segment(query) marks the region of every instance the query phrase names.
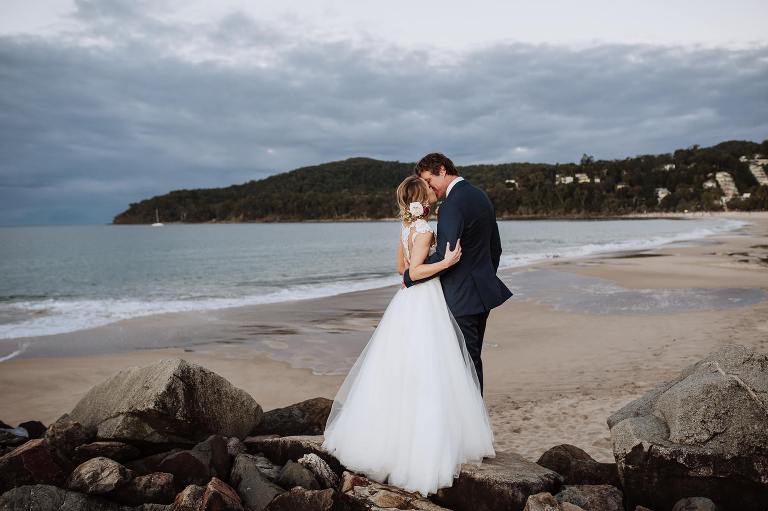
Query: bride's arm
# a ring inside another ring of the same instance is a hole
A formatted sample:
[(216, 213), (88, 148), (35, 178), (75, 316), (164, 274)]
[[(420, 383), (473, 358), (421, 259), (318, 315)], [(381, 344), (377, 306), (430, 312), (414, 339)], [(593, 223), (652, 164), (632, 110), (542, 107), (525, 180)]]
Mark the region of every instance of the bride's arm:
[(460, 259), (461, 253), (460, 241), (457, 241), (454, 251), (450, 251), (447, 244), (445, 254), (445, 258), (435, 263), (424, 263), (428, 255), (433, 235), (431, 232), (417, 233), (413, 242), (409, 272), (410, 277), (414, 280), (421, 279), (431, 276), (457, 263)]

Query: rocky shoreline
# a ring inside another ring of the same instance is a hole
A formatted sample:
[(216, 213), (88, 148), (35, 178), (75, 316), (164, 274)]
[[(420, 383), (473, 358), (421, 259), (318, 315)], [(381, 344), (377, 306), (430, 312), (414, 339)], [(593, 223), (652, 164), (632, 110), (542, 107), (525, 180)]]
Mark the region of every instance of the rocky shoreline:
[(380, 509), (574, 511), (660, 511), (675, 510), (766, 511), (768, 500), (768, 355), (731, 343), (683, 370), (678, 378), (664, 383), (606, 418), (611, 431), (615, 463), (600, 463), (575, 445), (554, 445), (534, 463), (514, 452), (503, 451), (479, 465), (465, 464), (454, 484), (426, 497), (355, 474), (321, 447), (323, 431), (332, 400), (317, 397), (265, 413), (253, 397), (210, 370), (182, 359), (166, 359), (148, 366), (127, 368), (88, 391), (70, 413), (65, 414), (48, 426), (31, 420), (15, 427), (0, 422), (0, 510), (198, 511), (209, 510), (376, 510)]

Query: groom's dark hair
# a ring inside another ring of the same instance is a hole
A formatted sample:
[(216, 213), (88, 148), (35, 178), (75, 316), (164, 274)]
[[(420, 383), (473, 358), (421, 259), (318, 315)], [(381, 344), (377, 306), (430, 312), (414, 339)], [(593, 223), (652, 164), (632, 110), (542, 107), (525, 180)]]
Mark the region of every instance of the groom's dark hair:
[(429, 171), (435, 175), (439, 174), (440, 168), (442, 165), (445, 169), (447, 175), (459, 175), (452, 161), (442, 153), (430, 153), (422, 158), (416, 165), (414, 169), (414, 174), (419, 177), (423, 171)]

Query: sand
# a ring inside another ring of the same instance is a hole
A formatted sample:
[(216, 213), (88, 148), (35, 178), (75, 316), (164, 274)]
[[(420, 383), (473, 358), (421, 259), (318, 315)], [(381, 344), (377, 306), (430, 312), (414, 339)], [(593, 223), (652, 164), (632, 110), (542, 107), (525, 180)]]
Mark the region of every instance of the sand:
[[(735, 342), (768, 351), (768, 213), (727, 213), (720, 215), (745, 219), (754, 224), (738, 232), (710, 237), (696, 243), (679, 243), (648, 251), (604, 254), (571, 260), (552, 260), (502, 272), (502, 279), (519, 289), (514, 297), (491, 313), (483, 349), (485, 400), (493, 422), (496, 450), (513, 450), (534, 461), (549, 447), (566, 442), (581, 447), (599, 461), (613, 460), (606, 417), (723, 344)], [(12, 425), (27, 420), (40, 420), (47, 424), (70, 409), (90, 387), (125, 367), (148, 364), (163, 358), (181, 357), (215, 371), (249, 393), (267, 410), (318, 396), (333, 398), (348, 368), (362, 349), (396, 288), (390, 287), (320, 299), (226, 309), (204, 313), (175, 313), (128, 320), (80, 332), (35, 339), (23, 355), (0, 364), (0, 419)], [(563, 290), (542, 290), (541, 282), (563, 282)], [(635, 308), (620, 309), (621, 299)], [(13, 351), (7, 341), (0, 349)]]

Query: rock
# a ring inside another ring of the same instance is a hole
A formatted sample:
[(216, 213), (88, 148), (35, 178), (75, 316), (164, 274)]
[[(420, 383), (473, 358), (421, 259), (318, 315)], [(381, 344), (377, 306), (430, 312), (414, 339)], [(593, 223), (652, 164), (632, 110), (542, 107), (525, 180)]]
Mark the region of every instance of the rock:
[(637, 505), (639, 506), (636, 506), (634, 511), (654, 511), (650, 509), (641, 505)]
[(479, 466), (473, 463), (462, 464), (460, 475), (450, 487), (439, 489), (433, 500), (441, 505), (457, 511), (490, 511), (498, 509), (521, 510), (525, 506), (528, 496), (536, 493), (556, 491), (562, 482), (562, 476), (553, 471), (532, 462), (513, 452), (497, 451), (495, 458), (485, 458)]
[(296, 486), (300, 486), (306, 489), (313, 490), (317, 490), (321, 489), (320, 485), (314, 476), (314, 473), (302, 465), (291, 460), (289, 460), (280, 472), (277, 483), (284, 488), (290, 489)]
[(310, 453), (305, 455), (298, 460), (297, 462), (311, 471), (322, 488), (335, 488), (339, 482), (339, 478), (325, 461), (314, 453)]
[(310, 490), (300, 487), (296, 487), (278, 496), (266, 507), (266, 511), (293, 511), (297, 510), (308, 511), (333, 511), (336, 500), (336, 491), (332, 488), (321, 490)]
[(177, 489), (183, 488), (189, 485), (206, 485), (210, 480), (212, 476), (209, 456), (205, 453), (193, 450), (184, 450), (169, 454), (158, 464), (158, 471), (173, 474)]
[(567, 502), (578, 506), (588, 511), (594, 510), (605, 511), (624, 511), (623, 500), (623, 493), (617, 488), (610, 485), (565, 485), (554, 497), (561, 502)]
[(67, 487), (72, 490), (90, 494), (106, 494), (126, 484), (132, 479), (133, 475), (131, 471), (116, 461), (103, 457), (99, 457), (88, 460), (76, 467), (70, 475), (67, 482)]
[(70, 470), (59, 458), (52, 447), (48, 443), (45, 438), (30, 440), (0, 458), (0, 494), (14, 487), (22, 485), (44, 484), (63, 485)]
[(174, 449), (154, 454), (141, 458), (124, 463), (126, 467), (141, 475), (145, 475), (151, 473), (161, 471), (159, 468), (164, 459), (171, 454), (185, 450), (178, 447)]
[(262, 453), (273, 462), (282, 465), (291, 460), (295, 461), (307, 454), (311, 453), (315, 454), (325, 461), (334, 472), (340, 475), (344, 469), (341, 463), (332, 455), (322, 448), (323, 436), (293, 436), (269, 438), (265, 437), (248, 437), (244, 441), (249, 453), (254, 454)]
[(673, 506), (672, 511), (717, 511), (717, 508), (712, 500), (702, 497), (689, 497), (680, 500)]
[(676, 379), (658, 386), (643, 397), (627, 405), (608, 418), (618, 469), (629, 509), (639, 504), (662, 510), (670, 509), (681, 498), (697, 495), (712, 499), (724, 511), (764, 511), (768, 506), (768, 430), (765, 426), (768, 413), (768, 356), (739, 345), (728, 345), (683, 370)]
[(277, 496), (286, 492), (283, 488), (274, 483), (261, 471), (260, 467), (266, 459), (248, 454), (240, 454), (235, 458), (230, 477), (230, 483), (237, 491), (245, 508), (251, 511), (261, 511)]
[(578, 447), (566, 444), (562, 444), (551, 448), (541, 455), (537, 463), (558, 473), (563, 476), (565, 484), (580, 485), (593, 485), (606, 484), (618, 487), (621, 485), (616, 463), (602, 463), (595, 460), (587, 453)]
[(240, 498), (235, 490), (217, 477), (213, 477), (207, 485), (204, 492), (199, 510), (202, 511), (243, 511), (242, 504)]
[(189, 485), (176, 495), (173, 505), (173, 511), (197, 511), (199, 506), (202, 502), (203, 496), (205, 492), (205, 487), (197, 485)]
[(394, 508), (406, 510), (417, 509), (427, 511), (448, 511), (444, 508), (425, 498), (417, 492), (409, 492), (397, 487), (376, 482), (365, 477), (345, 470), (342, 476), (341, 493), (340, 497), (341, 509), (364, 510), (378, 510), (382, 508)]
[[(593, 511), (591, 510), (585, 510), (577, 505), (566, 502), (560, 502), (548, 492), (541, 492), (528, 497), (523, 511)], [(596, 508), (594, 511), (603, 511)]]
[(139, 449), (127, 443), (114, 441), (97, 441), (77, 446), (74, 450), (72, 460), (76, 463), (81, 463), (86, 460), (100, 456), (109, 458), (119, 462), (129, 461), (138, 458), (141, 454)]
[(18, 427), (22, 427), (27, 431), (30, 439), (43, 437), (47, 429), (45, 425), (39, 421), (26, 421), (19, 424)]
[(233, 386), (224, 378), (201, 366), (179, 359), (165, 359), (149, 366), (127, 368), (92, 388), (73, 409), (70, 416), (87, 427), (98, 428), (98, 439), (173, 445), (197, 443), (214, 434), (243, 438), (259, 424), (262, 414), (261, 406), (244, 391)]
[(174, 476), (169, 473), (158, 472), (150, 474), (136, 477), (117, 489), (110, 497), (122, 503), (134, 505), (139, 505), (147, 503), (166, 504), (172, 503), (176, 494), (174, 480)]
[(243, 442), (238, 438), (232, 437), (227, 439), (226, 443), (227, 445), (227, 451), (233, 458), (242, 453), (247, 453), (247, 448)]
[(15, 447), (27, 442), (30, 438), (29, 433), (23, 428), (6, 428), (0, 429), (0, 446), (11, 447)]
[(133, 511), (175, 511), (172, 505), (168, 505), (152, 503), (147, 503), (134, 508), (133, 507)]
[(275, 434), (282, 436), (311, 435), (322, 435), (334, 400), (318, 397), (284, 407), (271, 410), (264, 413), (262, 420), (250, 435)]
[(84, 425), (65, 414), (49, 426), (44, 435), (47, 442), (52, 447), (62, 463), (69, 465), (70, 469), (77, 464), (73, 461), (75, 451), (78, 446), (88, 443), (95, 438), (95, 430), (91, 428), (86, 428)]
[(262, 455), (251, 455), (247, 455), (253, 460), (261, 474), (265, 476), (269, 481), (276, 482), (282, 469), (282, 466), (272, 463), (269, 459)]
[(0, 495), (0, 511), (124, 511), (136, 511), (135, 508), (120, 505), (96, 496), (91, 496), (78, 492), (66, 490), (55, 486), (47, 485), (23, 485), (6, 492)]
[(228, 451), (226, 439), (220, 435), (211, 435), (205, 440), (194, 446), (193, 450), (200, 452), (205, 453), (208, 459), (208, 464), (211, 469), (212, 474), (224, 480), (228, 479), (232, 463), (232, 459)]

